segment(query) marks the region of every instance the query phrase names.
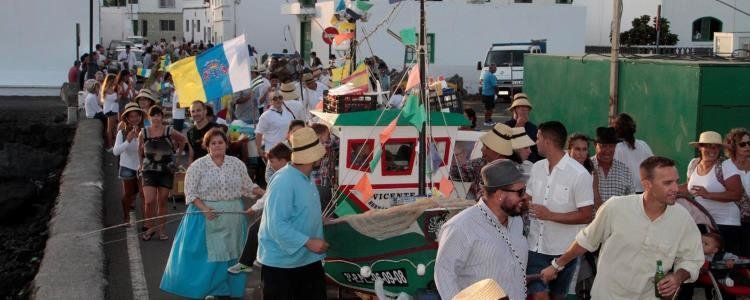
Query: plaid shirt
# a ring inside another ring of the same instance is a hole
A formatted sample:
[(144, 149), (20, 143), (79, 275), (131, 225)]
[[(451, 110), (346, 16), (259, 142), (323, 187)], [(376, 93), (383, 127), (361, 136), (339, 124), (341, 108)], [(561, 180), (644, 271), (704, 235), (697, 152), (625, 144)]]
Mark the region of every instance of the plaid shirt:
[(608, 174), (605, 175), (603, 169), (599, 167), (599, 163), (594, 155), (591, 159), (599, 181), (599, 192), (603, 203), (614, 196), (622, 196), (632, 194), (634, 194), (635, 190), (631, 178), (631, 173), (628, 167), (623, 163), (617, 160), (613, 160), (612, 166), (609, 170)]
[(455, 181), (472, 182), (466, 197), (468, 199), (479, 199), (482, 195), (481, 185), (483, 184), (480, 172), (482, 167), (484, 167), (488, 162), (482, 157), (470, 160), (465, 165), (451, 165), (450, 178)]
[(331, 187), (336, 180), (336, 167), (338, 164), (338, 157), (335, 157), (335, 153), (338, 153), (338, 139), (332, 135), (329, 143), (325, 146), (326, 150), (326, 154), (321, 160), (320, 166), (314, 169), (311, 173), (311, 178), (316, 185), (317, 186)]

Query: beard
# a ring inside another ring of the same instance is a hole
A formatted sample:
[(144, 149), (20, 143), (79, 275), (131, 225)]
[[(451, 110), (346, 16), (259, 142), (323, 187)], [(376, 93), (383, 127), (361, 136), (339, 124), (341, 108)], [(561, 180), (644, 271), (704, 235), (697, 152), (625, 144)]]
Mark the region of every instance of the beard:
[(505, 200), (501, 205), (500, 207), (506, 215), (513, 217), (522, 215), (523, 209), (523, 208), (521, 204), (522, 202), (517, 203), (516, 205), (512, 205), (506, 204)]

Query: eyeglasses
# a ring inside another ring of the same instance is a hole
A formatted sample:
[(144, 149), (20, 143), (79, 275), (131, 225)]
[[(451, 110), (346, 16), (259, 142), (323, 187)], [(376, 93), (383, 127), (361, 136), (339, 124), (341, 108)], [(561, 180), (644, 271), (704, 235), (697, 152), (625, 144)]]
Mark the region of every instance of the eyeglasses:
[(526, 187), (523, 187), (517, 190), (507, 189), (501, 189), (503, 188), (499, 189), (506, 192), (513, 192), (517, 194), (520, 198), (524, 197), (526, 191)]
[(739, 147), (746, 147), (750, 146), (750, 141), (746, 141), (744, 142), (738, 142), (737, 145)]

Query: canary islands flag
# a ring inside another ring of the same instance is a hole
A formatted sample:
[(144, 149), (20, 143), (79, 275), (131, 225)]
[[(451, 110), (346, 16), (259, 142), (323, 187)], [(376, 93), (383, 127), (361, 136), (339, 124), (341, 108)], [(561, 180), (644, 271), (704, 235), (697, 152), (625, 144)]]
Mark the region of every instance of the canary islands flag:
[(243, 35), (211, 48), (196, 56), (188, 57), (169, 65), (168, 69), (172, 76), (181, 107), (188, 107), (193, 101), (204, 101), (218, 99), (225, 95), (249, 89), (251, 85), (250, 74), (250, 58), (244, 34)]

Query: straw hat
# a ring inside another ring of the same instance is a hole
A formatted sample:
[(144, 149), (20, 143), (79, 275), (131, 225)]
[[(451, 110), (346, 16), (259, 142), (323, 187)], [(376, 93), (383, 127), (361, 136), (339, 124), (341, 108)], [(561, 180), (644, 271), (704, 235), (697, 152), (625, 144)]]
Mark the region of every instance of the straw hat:
[(722, 147), (726, 145), (723, 142), (721, 134), (718, 133), (714, 131), (705, 131), (700, 134), (698, 141), (692, 142), (689, 143), (689, 144), (697, 147), (698, 145), (703, 144), (716, 144), (722, 146)]
[(453, 300), (490, 300), (507, 299), (508, 297), (504, 291), (495, 280), (491, 279), (485, 279), (477, 282), (464, 289), (454, 296)]
[(522, 96), (520, 97), (515, 97), (519, 95), (520, 94), (516, 94), (516, 96), (514, 96), (514, 100), (512, 104), (507, 110), (507, 111), (511, 111), (517, 107), (524, 106), (528, 107), (531, 110), (533, 107), (527, 98)]
[(312, 74), (310, 73), (304, 73), (302, 76), (302, 81), (305, 83), (307, 83), (315, 80)]
[(128, 102), (125, 107), (123, 111), (120, 116), (120, 121), (124, 122), (129, 112), (136, 111), (140, 112), (142, 117), (146, 114), (145, 113), (139, 106), (136, 102)]
[(515, 127), (511, 128), (512, 136), (511, 142), (513, 150), (534, 146), (535, 142), (526, 134), (525, 128), (521, 127)]
[(326, 153), (326, 151), (322, 144), (320, 144), (318, 137), (313, 129), (308, 127), (297, 130), (293, 133), (290, 140), (292, 150), (291, 159), (294, 164), (308, 164), (313, 163), (321, 159)]
[(299, 95), (297, 94), (296, 87), (293, 82), (288, 82), (286, 83), (282, 83), (280, 87), (280, 89), (281, 93), (284, 98), (284, 100), (294, 100), (299, 99)]
[(157, 98), (156, 97), (150, 90), (146, 89), (141, 89), (133, 100), (137, 102), (139, 98), (145, 98), (150, 100), (154, 103), (151, 104), (155, 104), (157, 102)]
[(497, 153), (503, 155), (508, 156), (512, 155), (513, 149), (511, 141), (512, 137), (512, 132), (511, 128), (504, 124), (496, 124), (491, 130), (480, 137), (480, 141), (486, 146)]

